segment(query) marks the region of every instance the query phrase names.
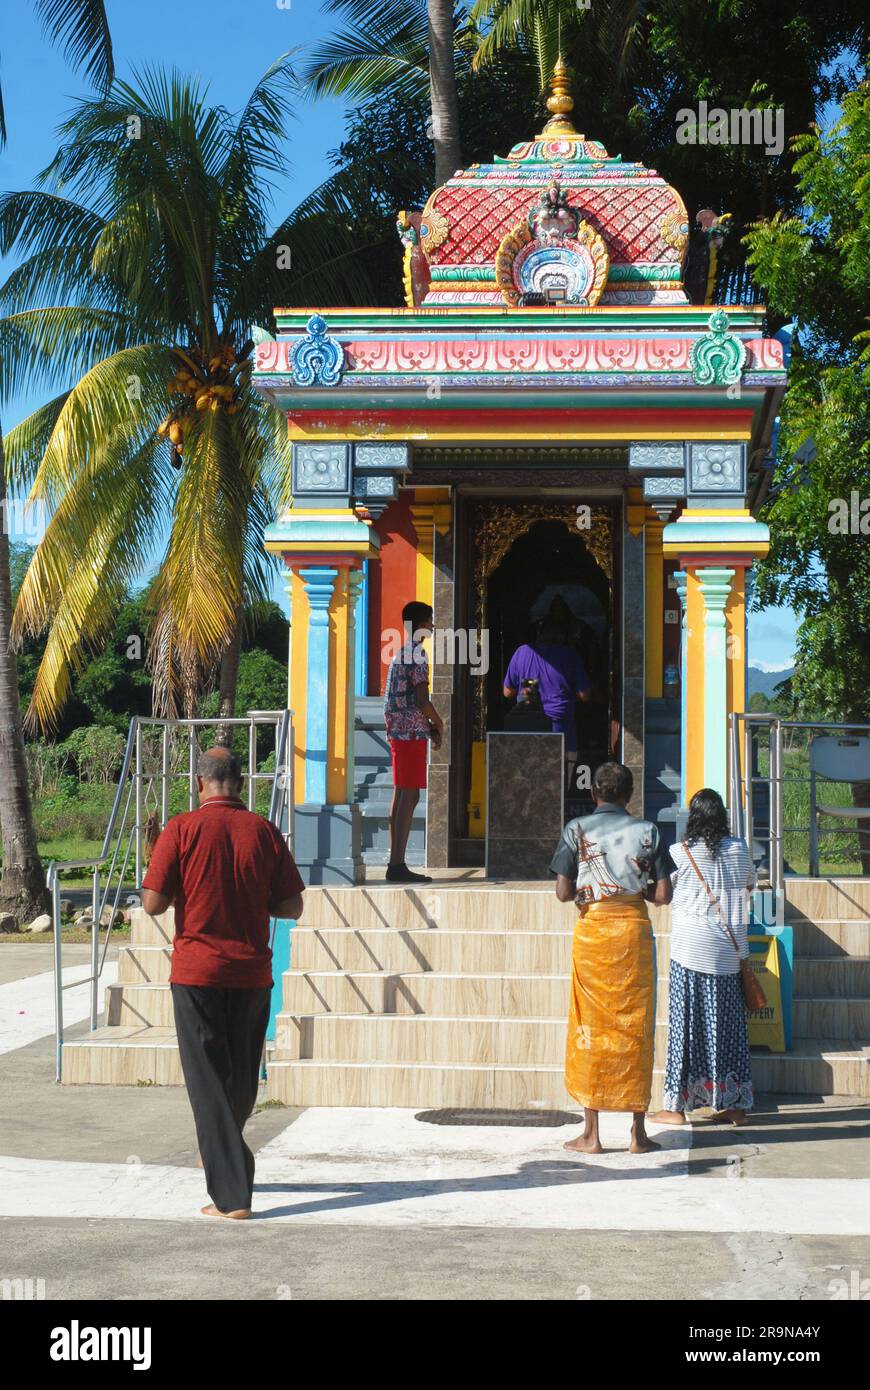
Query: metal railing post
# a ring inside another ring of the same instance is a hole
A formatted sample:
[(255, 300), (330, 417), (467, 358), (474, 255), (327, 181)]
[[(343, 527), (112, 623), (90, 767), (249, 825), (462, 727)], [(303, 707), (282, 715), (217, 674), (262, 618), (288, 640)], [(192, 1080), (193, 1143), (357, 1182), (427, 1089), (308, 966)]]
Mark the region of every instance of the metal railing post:
[(752, 769), (752, 724), (747, 720), (744, 724), (744, 767), (743, 772), (744, 786), (745, 824), (744, 822), (745, 833), (744, 837), (751, 853), (754, 839), (754, 819)]
[(91, 1032), (97, 1028), (98, 1002), (99, 931), (101, 911), (99, 881), (99, 870), (96, 866), (93, 871), (92, 888), (92, 919), (91, 942), (91, 993), (90, 1022)]
[(188, 793), (189, 811), (194, 810), (196, 805), (196, 770), (198, 758), (198, 751), (194, 724), (189, 725), (188, 770)]
[(161, 828), (165, 825), (169, 817), (169, 722), (163, 724), (162, 737), (161, 764), (162, 789), (161, 802)]
[(294, 784), (294, 726), (291, 711), (288, 721), (285, 743), (285, 758), (284, 762), (285, 774), (284, 790), (285, 800), (286, 829), (285, 833), (288, 846), (292, 854), (294, 842), (294, 809), (295, 805)]
[(60, 1083), (62, 1079), (63, 1013), (62, 950), (60, 913), (60, 901), (58, 873), (55, 865), (51, 865), (49, 871), (49, 883), (52, 899), (55, 1005), (55, 1082)]
[(248, 788), (248, 809), (254, 812), (256, 805), (256, 788), (257, 730), (255, 718), (249, 714), (248, 737), (248, 759), (249, 763)]
[(135, 862), (136, 884), (137, 890), (141, 885), (143, 876), (142, 851), (142, 726), (137, 723), (135, 749), (135, 769), (134, 773), (135, 785)]
[[(777, 718), (772, 733), (771, 745), (775, 752), (776, 783), (775, 788), (775, 813), (771, 815), (772, 824), (771, 829), (772, 837), (775, 831), (775, 842), (771, 848), (771, 876), (773, 889), (779, 890), (783, 888), (784, 874), (784, 821), (783, 798), (783, 744), (782, 721)], [(770, 764), (773, 770), (773, 757)]]

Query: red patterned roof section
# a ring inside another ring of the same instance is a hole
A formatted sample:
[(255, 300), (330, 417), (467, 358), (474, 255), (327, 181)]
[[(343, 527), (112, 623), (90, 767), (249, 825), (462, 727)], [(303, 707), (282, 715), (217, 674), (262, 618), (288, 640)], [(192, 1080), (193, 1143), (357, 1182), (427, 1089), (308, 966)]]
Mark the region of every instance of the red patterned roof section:
[[(562, 181), (571, 205), (604, 236), (613, 263), (649, 262), (679, 264), (681, 251), (662, 240), (661, 225), (667, 213), (685, 213), (680, 199), (668, 185), (654, 176), (620, 178), (615, 169), (612, 177), (592, 179), (587, 183), (575, 184), (569, 176)], [(540, 202), (549, 182), (524, 183), (520, 187), (495, 180), (487, 183), (473, 184), (452, 180), (437, 191), (429, 205), (446, 217), (449, 235), (429, 256), (430, 265), (485, 265), (493, 262), (502, 237)]]

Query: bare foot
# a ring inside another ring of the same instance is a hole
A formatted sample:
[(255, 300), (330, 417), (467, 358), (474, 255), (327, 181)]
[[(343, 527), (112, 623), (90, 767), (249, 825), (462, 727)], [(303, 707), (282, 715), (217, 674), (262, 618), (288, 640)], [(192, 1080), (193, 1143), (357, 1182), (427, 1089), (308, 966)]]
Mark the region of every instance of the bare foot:
[(604, 1151), (598, 1139), (593, 1136), (580, 1135), (574, 1140), (566, 1142), (563, 1146), (565, 1150), (595, 1154), (602, 1154)]
[(197, 1152), (196, 1157), (196, 1166), (201, 1169), (205, 1167), (204, 1166), (201, 1154), (198, 1150)]
[(647, 1122), (658, 1124), (685, 1125), (689, 1123), (688, 1119), (683, 1112), (679, 1112), (667, 1110), (663, 1110), (647, 1115)]
[(661, 1145), (651, 1139), (644, 1133), (638, 1135), (632, 1134), (629, 1149), (630, 1153), (637, 1154), (648, 1153), (660, 1149)]
[(243, 1209), (226, 1212), (217, 1209), (213, 1204), (201, 1208), (201, 1214), (208, 1216), (221, 1217), (233, 1220), (246, 1220), (251, 1218), (251, 1209)]
[(749, 1123), (748, 1115), (746, 1111), (741, 1109), (734, 1108), (715, 1113), (714, 1120), (729, 1123), (736, 1127), (741, 1127)]

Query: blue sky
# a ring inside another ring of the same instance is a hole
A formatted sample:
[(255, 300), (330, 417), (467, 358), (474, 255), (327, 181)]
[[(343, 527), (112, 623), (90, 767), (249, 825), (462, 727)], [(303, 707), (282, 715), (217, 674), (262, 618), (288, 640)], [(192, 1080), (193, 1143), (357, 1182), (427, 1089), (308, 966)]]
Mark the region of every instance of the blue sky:
[[(213, 96), (232, 109), (240, 108), (261, 73), (285, 50), (309, 48), (334, 27), (334, 16), (321, 13), (315, 0), (107, 0), (118, 75), (126, 78), (133, 68), (155, 63), (175, 64), (209, 82)], [(27, 188), (55, 151), (55, 128), (75, 98), (87, 90), (85, 82), (68, 68), (60, 53), (45, 40), (29, 0), (6, 0), (2, 38), (2, 77), (9, 140), (0, 157), (0, 188)], [(276, 217), (316, 187), (329, 172), (327, 153), (343, 139), (345, 107), (341, 101), (332, 100), (300, 106), (290, 145), (291, 174), (276, 185)], [(772, 670), (791, 664), (796, 626), (791, 610), (769, 610), (750, 619), (750, 661)], [(7, 429), (38, 403), (38, 399), (11, 402), (5, 422)], [(275, 597), (284, 602), (279, 588)]]

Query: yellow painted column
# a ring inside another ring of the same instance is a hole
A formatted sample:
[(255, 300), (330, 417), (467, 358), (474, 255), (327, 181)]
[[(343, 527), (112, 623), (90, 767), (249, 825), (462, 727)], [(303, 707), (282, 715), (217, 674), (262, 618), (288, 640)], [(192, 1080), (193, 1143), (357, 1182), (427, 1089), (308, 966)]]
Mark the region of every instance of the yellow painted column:
[(351, 798), (347, 789), (350, 765), (348, 703), (353, 697), (352, 672), (349, 667), (349, 588), (347, 567), (341, 567), (336, 579), (329, 611), (330, 628), (329, 635), (329, 696), (327, 762), (327, 799), (330, 804), (348, 804)]
[(684, 678), (686, 683), (685, 716), (687, 724), (686, 735), (686, 803), (705, 784), (704, 753), (704, 646), (705, 630), (703, 593), (695, 569), (686, 566), (687, 579), (686, 594), (686, 667)]
[(308, 639), (310, 608), (304, 582), (295, 567), (290, 572), (289, 586), (292, 618), (290, 634), (289, 681), (289, 693), (290, 707), (293, 711), (294, 747), (293, 782), (294, 804), (305, 802), (306, 724), (308, 669)]
[(664, 565), (662, 549), (662, 536), (664, 524), (654, 513), (646, 516), (644, 532), (645, 540), (645, 691), (648, 698), (661, 698), (663, 691), (663, 649)]

